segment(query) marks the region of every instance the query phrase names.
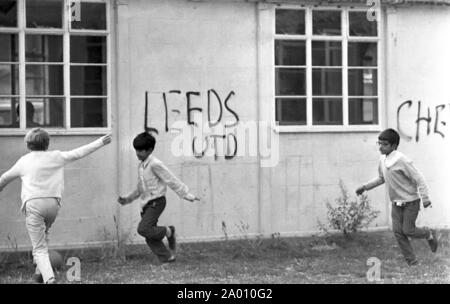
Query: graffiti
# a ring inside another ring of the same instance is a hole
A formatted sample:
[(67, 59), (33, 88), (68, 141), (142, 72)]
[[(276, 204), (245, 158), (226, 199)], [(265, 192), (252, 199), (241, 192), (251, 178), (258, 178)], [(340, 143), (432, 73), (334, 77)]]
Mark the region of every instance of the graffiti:
[[(205, 135), (202, 116), (204, 109), (198, 106), (194, 106), (194, 101), (202, 96), (201, 92), (197, 91), (188, 91), (184, 93), (186, 104), (185, 112), (186, 114), (186, 121), (187, 125), (201, 130), (201, 134), (192, 135), (192, 142), (191, 146), (192, 154), (197, 158), (202, 158), (208, 155), (207, 151), (212, 149), (215, 160), (221, 155), (220, 151), (225, 150), (223, 154), (225, 159), (232, 159), (237, 155), (238, 145), (238, 141), (235, 135), (226, 129), (236, 126), (239, 122), (239, 116), (230, 106), (230, 101), (235, 94), (235, 91), (230, 91), (224, 99), (215, 89), (211, 89), (206, 92), (207, 100), (206, 108), (208, 125), (209, 129), (218, 126), (217, 130), (222, 128), (218, 125), (222, 123), (225, 111), (231, 114), (232, 120), (225, 122), (224, 127), (219, 133), (213, 132)], [(169, 124), (170, 117), (172, 113), (179, 115), (183, 113), (178, 109), (169, 108), (171, 97), (183, 95), (182, 90), (170, 90), (161, 94), (164, 110), (164, 129), (166, 133), (170, 131)], [(149, 108), (148, 91), (145, 94), (145, 109), (144, 113), (145, 117), (144, 122), (146, 131), (158, 133), (158, 129), (149, 126), (148, 116), (149, 112)], [(214, 107), (218, 113), (213, 118), (213, 111)], [(180, 131), (180, 129), (175, 129), (175, 131)]]
[[(434, 109), (427, 105), (425, 113), (422, 113), (422, 102), (418, 100), (417, 105), (417, 115), (413, 121), (415, 125), (415, 140), (417, 143), (420, 139), (420, 129), (421, 125), (426, 125), (426, 133), (428, 137), (433, 130), (433, 133), (445, 138), (445, 134), (443, 128), (448, 124), (443, 119), (442, 113), (448, 105), (444, 104), (441, 104), (434, 107)], [(400, 105), (397, 109), (397, 129), (402, 137), (409, 141), (410, 141), (414, 138), (404, 130), (403, 125), (405, 119), (403, 119), (404, 115), (410, 111), (414, 111), (413, 101), (407, 100)], [(450, 104), (448, 104), (449, 108), (450, 110)]]

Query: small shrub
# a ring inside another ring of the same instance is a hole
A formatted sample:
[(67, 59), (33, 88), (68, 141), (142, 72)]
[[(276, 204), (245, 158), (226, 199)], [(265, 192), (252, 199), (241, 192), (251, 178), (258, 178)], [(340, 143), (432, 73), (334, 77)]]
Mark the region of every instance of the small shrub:
[[(342, 231), (344, 235), (348, 235), (350, 233), (356, 232), (362, 228), (368, 227), (369, 224), (379, 215), (380, 211), (373, 210), (367, 195), (362, 195), (356, 199), (351, 198), (345, 186), (341, 180), (339, 184), (341, 191), (341, 196), (335, 200), (337, 206), (333, 207), (329, 202), (326, 203), (329, 226), (335, 229)], [(321, 225), (320, 225), (322, 230), (327, 230)]]

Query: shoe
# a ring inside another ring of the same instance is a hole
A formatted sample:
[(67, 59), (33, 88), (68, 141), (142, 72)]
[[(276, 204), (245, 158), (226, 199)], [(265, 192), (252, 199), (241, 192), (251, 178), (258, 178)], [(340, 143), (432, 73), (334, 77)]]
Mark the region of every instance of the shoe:
[(176, 260), (175, 256), (172, 256), (167, 259), (167, 260), (161, 262), (164, 263), (172, 263), (176, 261)]
[(415, 266), (419, 264), (418, 260), (416, 259), (415, 259), (411, 261), (407, 261), (408, 266)]
[(431, 230), (431, 232), (430, 232), (433, 238), (431, 239), (427, 239), (427, 241), (429, 245), (432, 252), (435, 253), (437, 250), (438, 246), (438, 242), (436, 230)]
[(169, 228), (171, 231), (171, 236), (166, 239), (168, 239), (168, 243), (169, 247), (172, 251), (175, 251), (176, 249), (176, 242), (175, 227), (173, 226), (169, 226)]
[(35, 283), (44, 283), (43, 280), (42, 274), (33, 274), (32, 279)]
[(49, 279), (45, 284), (56, 284), (56, 279), (53, 277)]

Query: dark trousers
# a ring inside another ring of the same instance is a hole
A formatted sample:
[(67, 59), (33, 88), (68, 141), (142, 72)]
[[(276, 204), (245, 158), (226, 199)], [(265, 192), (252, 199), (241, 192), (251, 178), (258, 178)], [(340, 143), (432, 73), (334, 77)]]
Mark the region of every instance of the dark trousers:
[(154, 254), (158, 257), (160, 261), (164, 262), (171, 256), (170, 252), (162, 241), (166, 235), (167, 230), (165, 226), (156, 226), (159, 218), (166, 206), (166, 201), (165, 197), (161, 197), (150, 201), (145, 205), (141, 214), (141, 220), (138, 226), (137, 230), (138, 234), (144, 237), (148, 246)]
[(403, 206), (398, 206), (393, 203), (392, 206), (392, 217), (393, 231), (398, 243), (402, 253), (408, 263), (416, 259), (413, 248), (410, 243), (409, 238), (421, 239), (425, 239), (430, 236), (430, 232), (428, 229), (415, 227), (415, 223), (420, 209), (420, 200), (415, 200), (407, 203)]

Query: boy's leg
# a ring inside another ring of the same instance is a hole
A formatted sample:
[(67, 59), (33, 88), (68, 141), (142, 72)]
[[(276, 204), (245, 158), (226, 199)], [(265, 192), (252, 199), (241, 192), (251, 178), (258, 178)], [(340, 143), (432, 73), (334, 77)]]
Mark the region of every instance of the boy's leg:
[(425, 228), (420, 228), (416, 227), (415, 223), (420, 209), (420, 199), (412, 202), (407, 203), (404, 208), (403, 219), (403, 233), (407, 236), (411, 238), (424, 239), (428, 238), (430, 235), (430, 230)]
[(401, 251), (408, 264), (415, 263), (416, 259), (413, 249), (409, 241), (408, 237), (404, 234), (403, 230), (404, 214), (404, 207), (397, 206), (393, 202), (392, 206), (392, 210), (391, 215), (392, 219), (393, 231), (399, 245)]
[(59, 207), (54, 199), (45, 198), (43, 199), (35, 199), (27, 202), (26, 209), (26, 224), (33, 248), (33, 257), (37, 265), (38, 270), (36, 273), (40, 272), (43, 278), (43, 282), (49, 282), (50, 280), (55, 278), (48, 254), (48, 249), (46, 240), (46, 236), (48, 229), (55, 220)]
[(158, 257), (160, 261), (165, 262), (172, 256), (170, 252), (166, 247), (162, 240), (163, 240), (167, 233), (167, 228), (163, 226), (157, 226), (158, 220), (166, 205), (166, 201), (164, 197), (157, 199), (149, 204), (152, 205), (147, 206), (144, 211), (141, 215), (142, 217), (141, 221), (138, 226), (138, 234), (144, 237), (148, 245), (153, 253)]

